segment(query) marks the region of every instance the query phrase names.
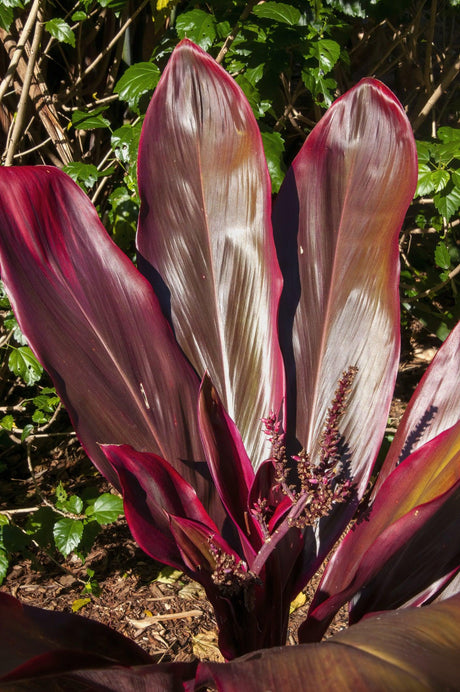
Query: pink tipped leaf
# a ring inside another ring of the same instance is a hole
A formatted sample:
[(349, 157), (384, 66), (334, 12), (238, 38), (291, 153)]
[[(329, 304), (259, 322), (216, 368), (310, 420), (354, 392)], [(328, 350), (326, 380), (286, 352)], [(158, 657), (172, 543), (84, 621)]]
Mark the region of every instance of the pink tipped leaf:
[(210, 532), (218, 532), (217, 527), (203, 507), (193, 487), (182, 478), (167, 461), (153, 454), (138, 452), (127, 445), (103, 445), (102, 450), (109, 463), (117, 471), (123, 495), (125, 515), (132, 534), (139, 546), (148, 554), (155, 559), (180, 569), (185, 569), (180, 550), (170, 527), (169, 515), (177, 515), (206, 524)]
[(293, 164), (279, 193), (273, 216), (275, 238), (285, 283), (280, 305), (280, 331), (288, 381), (287, 430), (311, 455), (317, 454), (322, 429), (342, 373), (354, 365), (358, 368), (347, 409), (340, 424), (344, 448), (345, 469), (355, 482), (358, 497), (363, 495), (383, 436), (397, 372), (399, 352), (398, 234), (417, 182), (417, 160), (414, 138), (407, 118), (399, 102), (383, 84), (366, 78), (335, 102), (309, 136)]
[(0, 271), (20, 325), (32, 349), (51, 376), (82, 443), (94, 463), (115, 486), (119, 487), (118, 478), (100, 450), (98, 443), (129, 443), (137, 449), (156, 453), (168, 459), (185, 477), (194, 482), (203, 500), (207, 502), (208, 486), (185, 461), (201, 461), (203, 456), (196, 420), (199, 382), (177, 345), (150, 285), (109, 237), (100, 222), (95, 209), (81, 189), (60, 170), (47, 167), (2, 167), (0, 171)]
[(256, 468), (268, 454), (260, 432), (260, 419), (272, 410), (279, 410), (284, 400), (284, 372), (278, 344), (276, 319), (282, 281), (275, 253), (270, 220), (271, 201), (269, 177), (260, 134), (247, 99), (232, 78), (204, 51), (185, 39), (176, 48), (155, 91), (144, 122), (139, 151), (139, 186), (142, 201), (137, 242), (139, 250), (150, 269), (145, 269), (163, 303), (164, 312), (170, 317), (178, 342), (201, 378), (207, 371), (228, 413), (239, 429), (247, 452)]

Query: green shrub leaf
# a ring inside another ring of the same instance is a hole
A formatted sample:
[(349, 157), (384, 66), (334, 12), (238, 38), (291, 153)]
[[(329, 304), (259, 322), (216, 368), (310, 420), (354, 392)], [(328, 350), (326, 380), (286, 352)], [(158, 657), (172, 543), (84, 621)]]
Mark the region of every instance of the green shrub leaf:
[(117, 83), (114, 90), (119, 96), (121, 100), (127, 102), (132, 109), (137, 109), (140, 97), (145, 93), (153, 91), (159, 81), (160, 75), (160, 70), (155, 64), (148, 62), (140, 62), (129, 67)]
[(61, 42), (71, 45), (73, 47), (75, 47), (75, 37), (74, 33), (71, 28), (67, 23), (67, 22), (60, 18), (54, 18), (45, 23), (45, 27), (48, 32), (56, 39)]
[(442, 269), (448, 269), (451, 265), (451, 260), (450, 256), (449, 251), (445, 243), (441, 241), (436, 247), (435, 254), (435, 261), (437, 266)]
[(80, 544), (83, 532), (83, 525), (82, 521), (65, 517), (56, 522), (53, 529), (53, 534), (56, 547), (63, 556), (66, 557)]
[(200, 9), (196, 9), (185, 13), (177, 17), (176, 26), (177, 33), (180, 39), (187, 37), (206, 51), (211, 46), (216, 37), (216, 23), (214, 17), (210, 14)]
[(17, 376), (21, 377), (29, 387), (41, 379), (43, 368), (34, 355), (28, 346), (21, 346), (12, 350), (9, 356), (8, 363), (9, 369)]
[(291, 5), (283, 3), (271, 1), (264, 2), (266, 3), (256, 5), (253, 9), (253, 12), (257, 17), (262, 18), (270, 19), (275, 21), (293, 26), (298, 24), (301, 14), (299, 10)]
[(77, 129), (86, 131), (95, 129), (108, 128), (110, 125), (110, 121), (103, 117), (101, 113), (105, 109), (97, 109), (90, 112), (77, 110), (72, 113), (72, 124)]
[(277, 132), (270, 133), (266, 132), (262, 132), (261, 134), (269, 172), (272, 184), (272, 190), (273, 194), (278, 192), (285, 176), (285, 168), (283, 156), (284, 154), (284, 142), (280, 134)]
[(95, 500), (93, 507), (94, 512), (93, 516), (96, 521), (101, 525), (109, 524), (117, 520), (120, 515), (123, 514), (123, 500), (119, 497), (108, 493), (104, 493)]

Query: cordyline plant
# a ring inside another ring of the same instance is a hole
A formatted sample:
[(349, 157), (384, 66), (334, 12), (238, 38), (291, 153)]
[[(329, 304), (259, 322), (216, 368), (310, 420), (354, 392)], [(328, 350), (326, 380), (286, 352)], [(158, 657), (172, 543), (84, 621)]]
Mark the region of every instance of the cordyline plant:
[[(338, 608), (349, 601), (351, 624), (369, 613), (442, 600), (458, 591), (460, 501), (460, 326), (454, 329), (416, 390), (371, 493), (367, 489), (385, 430), (399, 359), (398, 233), (416, 185), (417, 167), (414, 139), (404, 111), (388, 88), (367, 78), (336, 101), (309, 136), (286, 177), (271, 215), (270, 183), (259, 132), (247, 100), (231, 77), (200, 49), (184, 39), (174, 51), (148, 109), (140, 142), (138, 167), (141, 204), (137, 241), (139, 270), (111, 241), (87, 197), (64, 173), (46, 166), (0, 169), (0, 269), (20, 325), (30, 345), (52, 377), (88, 456), (123, 495), (126, 517), (134, 538), (147, 554), (188, 574), (203, 585), (217, 617), (220, 649), (227, 659), (285, 643), (290, 603), (313, 576), (352, 519), (354, 523), (327, 566), (300, 634), (301, 642), (319, 642)], [(432, 669), (447, 677), (459, 646), (452, 644), (460, 601), (456, 596), (441, 604), (388, 616), (392, 665), (397, 659), (397, 634), (414, 643), (415, 671)], [(241, 689), (240, 674), (247, 676), (244, 690), (274, 682), (286, 666), (304, 676), (306, 661), (313, 688), (320, 689), (335, 654), (306, 646), (268, 653), (215, 667), (201, 665), (194, 684)], [(3, 615), (19, 619), (17, 641), (43, 615), (4, 596)], [(364, 647), (374, 634), (382, 652), (380, 617), (358, 625)], [(24, 654), (10, 680), (38, 671)], [(139, 654), (98, 665), (95, 649), (92, 667), (147, 662)], [(171, 674), (191, 689), (196, 665)], [(448, 639), (432, 641), (424, 628), (442, 631), (452, 614)], [(58, 658), (51, 643), (41, 669), (49, 674)], [(364, 680), (366, 665), (342, 663), (343, 668)], [(170, 670), (147, 667), (141, 675), (170, 675)], [(397, 676), (409, 675), (408, 648)], [(369, 664), (378, 680), (382, 663)], [(429, 639), (422, 657), (420, 637)]]

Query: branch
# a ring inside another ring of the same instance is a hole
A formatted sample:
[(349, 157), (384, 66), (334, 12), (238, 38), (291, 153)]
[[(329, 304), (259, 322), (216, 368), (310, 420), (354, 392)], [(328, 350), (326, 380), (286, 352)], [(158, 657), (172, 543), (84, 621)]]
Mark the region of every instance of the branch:
[(16, 115), (12, 132), (11, 139), (8, 146), (5, 162), (5, 166), (12, 166), (14, 155), (18, 146), (25, 118), (27, 102), (32, 78), (34, 73), (34, 66), (40, 44), (41, 37), (43, 29), (43, 25), (40, 16), (36, 24), (29, 59)]
[(245, 8), (239, 18), (237, 22), (226, 39), (215, 61), (220, 64), (222, 61), (239, 32), (244, 21), (247, 19), (253, 8), (258, 2), (258, 0), (250, 0), (247, 4)]
[(460, 54), (454, 64), (453, 64), (439, 84), (433, 92), (417, 116), (412, 124), (412, 127), (415, 132), (425, 119), (431, 110), (451, 83), (457, 76), (460, 71)]
[(73, 94), (86, 76), (95, 69), (95, 68), (99, 63), (110, 51), (138, 15), (146, 6), (151, 0), (144, 0), (141, 4), (123, 25), (119, 31), (99, 54), (95, 59), (83, 72), (78, 78), (67, 92), (66, 94), (66, 98)]
[(40, 0), (35, 0), (16, 46), (6, 73), (0, 85), (0, 104), (6, 92), (6, 91), (10, 84), (14, 73), (22, 55), (24, 47), (27, 41), (37, 16), (40, 4)]

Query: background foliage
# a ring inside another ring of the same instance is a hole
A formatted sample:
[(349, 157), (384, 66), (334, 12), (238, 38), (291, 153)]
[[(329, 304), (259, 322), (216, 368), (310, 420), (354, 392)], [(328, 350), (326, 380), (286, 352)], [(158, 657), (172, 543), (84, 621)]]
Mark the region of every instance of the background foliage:
[[(139, 203), (136, 180), (136, 157), (141, 128), (147, 105), (168, 58), (178, 41), (186, 36), (212, 54), (232, 74), (245, 93), (258, 120), (276, 195), (286, 170), (304, 140), (330, 103), (364, 76), (376, 76), (388, 85), (406, 108), (418, 141), (420, 182), (401, 237), (403, 327), (409, 336), (417, 332), (443, 340), (459, 316), (458, 277), (460, 269), (459, 223), (460, 191), (460, 97), (457, 76), (460, 70), (459, 0), (359, 0), (294, 0), (290, 2), (217, 0), (213, 3), (159, 0), (3, 0), (0, 7), (0, 142), (3, 165), (49, 164), (61, 167), (78, 182), (96, 205), (103, 222), (119, 246), (135, 257), (134, 237)], [(57, 482), (45, 498), (34, 473), (34, 457), (63, 439), (74, 440), (58, 398), (20, 332), (5, 294), (1, 292), (0, 473), (9, 478), (11, 450), (21, 444), (24, 471), (33, 475), (34, 507), (19, 516), (5, 511), (0, 516), (0, 582), (14, 553), (40, 547), (59, 560), (76, 550), (83, 558), (101, 525), (114, 521), (121, 511), (120, 498), (93, 490), (81, 497)]]

